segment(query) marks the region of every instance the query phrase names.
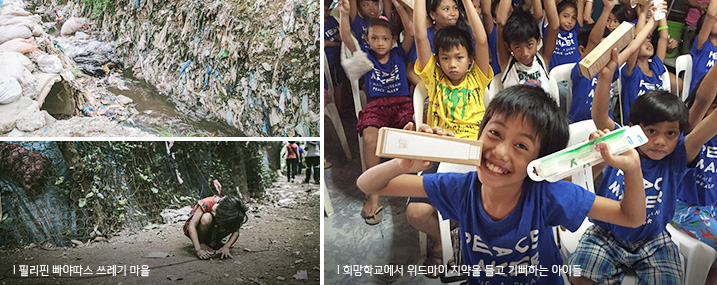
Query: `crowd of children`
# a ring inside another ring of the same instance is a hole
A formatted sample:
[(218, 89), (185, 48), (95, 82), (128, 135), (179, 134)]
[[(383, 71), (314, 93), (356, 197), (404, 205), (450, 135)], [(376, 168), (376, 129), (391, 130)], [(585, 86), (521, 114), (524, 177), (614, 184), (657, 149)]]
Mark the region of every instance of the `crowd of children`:
[[(668, 71), (664, 63), (667, 51), (677, 46), (670, 37), (666, 19), (654, 16), (667, 11), (667, 4), (645, 5), (627, 1), (601, 0), (603, 9), (596, 21), (591, 18), (594, 0), (415, 0), (411, 6), (396, 0), (325, 0), (325, 44), (333, 76), (353, 66), (339, 66), (340, 41), (351, 54), (361, 49), (374, 66), (359, 83), (370, 101), (358, 115), (357, 130), (361, 135), (366, 168), (356, 183), (369, 196), (361, 214), (368, 224), (380, 223), (379, 196), (427, 197), (422, 205), (409, 204), (406, 214), (411, 224), (434, 241), (425, 264), (434, 265), (441, 261), (436, 209), (445, 217), (458, 221), (463, 263), (471, 266), (500, 265), (568, 265), (581, 267), (582, 275), (569, 278), (575, 284), (620, 283), (627, 271), (634, 271), (640, 283), (680, 284), (684, 276), (678, 250), (665, 229), (668, 223), (717, 249), (717, 192), (713, 192), (717, 142), (717, 75), (711, 68), (717, 58), (717, 1), (702, 4), (691, 54), (693, 66), (688, 105), (672, 92), (681, 79)], [(589, 136), (594, 139), (623, 126), (640, 126), (650, 141), (636, 149), (613, 156), (603, 142), (599, 146), (605, 165), (595, 194), (569, 182), (535, 182), (526, 178), (528, 162), (567, 147), (569, 123), (592, 119), (598, 130)], [(481, 163), (476, 172), (427, 174), (436, 166), (429, 162), (398, 159), (382, 162), (375, 154), (377, 133), (380, 127), (392, 127), (483, 141)], [(623, 51), (612, 50), (610, 61), (592, 79), (583, 76), (577, 63), (623, 22), (632, 22), (636, 36)], [(587, 216), (593, 223), (567, 261), (561, 258), (550, 227), (559, 225), (576, 230)], [(525, 284), (563, 284), (562, 277), (511, 273), (489, 277), (468, 274), (469, 284), (489, 280)], [(570, 64), (572, 93), (568, 108), (560, 105), (561, 92), (552, 87), (551, 69)], [(423, 83), (429, 97), (423, 126), (414, 126), (413, 106), (412, 90)], [(339, 20), (330, 15), (332, 5), (337, 5)], [(618, 106), (611, 98), (619, 93)]]

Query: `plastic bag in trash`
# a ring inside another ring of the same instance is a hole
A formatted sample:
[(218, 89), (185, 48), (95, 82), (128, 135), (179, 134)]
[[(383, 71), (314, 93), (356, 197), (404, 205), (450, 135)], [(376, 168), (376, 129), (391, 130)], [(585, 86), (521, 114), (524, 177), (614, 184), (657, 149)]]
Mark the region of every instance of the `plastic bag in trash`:
[(87, 19), (85, 18), (71, 17), (62, 25), (61, 31), (61, 35), (71, 35), (79, 30), (84, 27), (83, 26), (87, 24)]
[(10, 40), (0, 45), (0, 52), (17, 52), (25, 54), (25, 53), (29, 53), (36, 50), (37, 46), (34, 44), (34, 40), (31, 38), (27, 39), (15, 38), (17, 39)]
[(17, 79), (5, 76), (0, 76), (0, 104), (8, 104), (17, 101), (21, 97), (22, 93), (22, 89)]
[(28, 38), (33, 35), (31, 30), (27, 26), (19, 25), (13, 25), (9, 26), (2, 26), (3, 31), (0, 35), (0, 44), (4, 43), (10, 40), (18, 38)]
[(61, 60), (55, 55), (44, 54), (40, 56), (36, 59), (40, 71), (47, 73), (59, 73), (63, 68)]

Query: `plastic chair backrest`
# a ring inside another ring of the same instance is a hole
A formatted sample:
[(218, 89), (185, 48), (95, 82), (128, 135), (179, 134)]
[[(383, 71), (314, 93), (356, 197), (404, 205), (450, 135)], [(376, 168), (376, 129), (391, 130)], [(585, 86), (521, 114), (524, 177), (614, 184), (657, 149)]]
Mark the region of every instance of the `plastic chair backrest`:
[(329, 66), (325, 52), (322, 51), (322, 59), (324, 63), (323, 65), (324, 67), (324, 75), (326, 88), (330, 97), (333, 99), (334, 94), (334, 90), (333, 81), (331, 77), (331, 73), (329, 67)]
[(564, 64), (554, 67), (550, 72), (550, 77), (555, 80), (556, 83), (563, 82), (567, 82), (568, 86), (567, 87), (566, 106), (564, 106), (566, 111), (569, 110), (572, 97), (572, 89), (571, 72), (575, 65), (575, 63), (567, 63), (569, 64)]
[[(576, 122), (569, 125), (570, 136), (568, 146), (571, 146), (582, 142), (588, 139), (590, 134), (597, 129), (593, 121), (591, 120), (586, 120), (582, 121)], [(585, 167), (585, 168), (572, 176), (572, 183), (579, 185), (593, 193), (595, 192), (592, 171), (592, 167)]]
[(414, 116), (415, 122), (417, 127), (423, 123), (424, 102), (428, 96), (428, 92), (424, 84), (421, 80), (415, 87), (413, 95), (413, 100)]
[(677, 89), (675, 93), (681, 98), (683, 102), (688, 96), (690, 91), (689, 88), (692, 77), (692, 58), (690, 54), (685, 54), (677, 57), (675, 65), (676, 72), (676, 76), (679, 77), (680, 73), (684, 71), (683, 84), (684, 85), (680, 86), (676, 83)]
[[(349, 79), (354, 102), (355, 112), (356, 117), (358, 119), (359, 113), (366, 104), (366, 96), (364, 92), (359, 90), (359, 85), (358, 80), (351, 80)], [(342, 43), (342, 52), (346, 54), (351, 54), (350, 50)], [(352, 36), (352, 38), (356, 44), (357, 40)]]

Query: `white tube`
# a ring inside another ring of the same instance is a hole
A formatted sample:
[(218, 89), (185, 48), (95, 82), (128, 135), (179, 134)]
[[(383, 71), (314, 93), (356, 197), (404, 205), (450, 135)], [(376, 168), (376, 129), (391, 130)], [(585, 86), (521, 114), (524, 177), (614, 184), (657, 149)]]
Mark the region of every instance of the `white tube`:
[(631, 127), (624, 127), (609, 133), (602, 137), (581, 143), (533, 161), (528, 164), (528, 176), (535, 181), (539, 181), (546, 180), (550, 182), (555, 182), (571, 175), (575, 172), (585, 167), (591, 167), (604, 161), (597, 146), (599, 142), (606, 142), (610, 150), (611, 154), (616, 155), (645, 144), (648, 140), (640, 126), (633, 126)]

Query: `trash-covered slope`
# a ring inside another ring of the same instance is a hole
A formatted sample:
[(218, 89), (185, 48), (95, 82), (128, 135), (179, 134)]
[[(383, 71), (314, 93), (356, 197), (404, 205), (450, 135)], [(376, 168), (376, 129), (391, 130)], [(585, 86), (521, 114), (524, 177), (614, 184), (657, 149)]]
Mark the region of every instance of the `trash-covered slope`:
[[(88, 0), (77, 2), (65, 2), (49, 10), (67, 17), (88, 17), (95, 29), (113, 41), (125, 67), (131, 67), (135, 75), (154, 85), (173, 100), (182, 112), (203, 118), (212, 117), (235, 127), (248, 136), (319, 136), (319, 8), (318, 1), (287, 0), (283, 1), (169, 1), (159, 0), (113, 1)], [(43, 1), (45, 5), (52, 5), (51, 1)]]

